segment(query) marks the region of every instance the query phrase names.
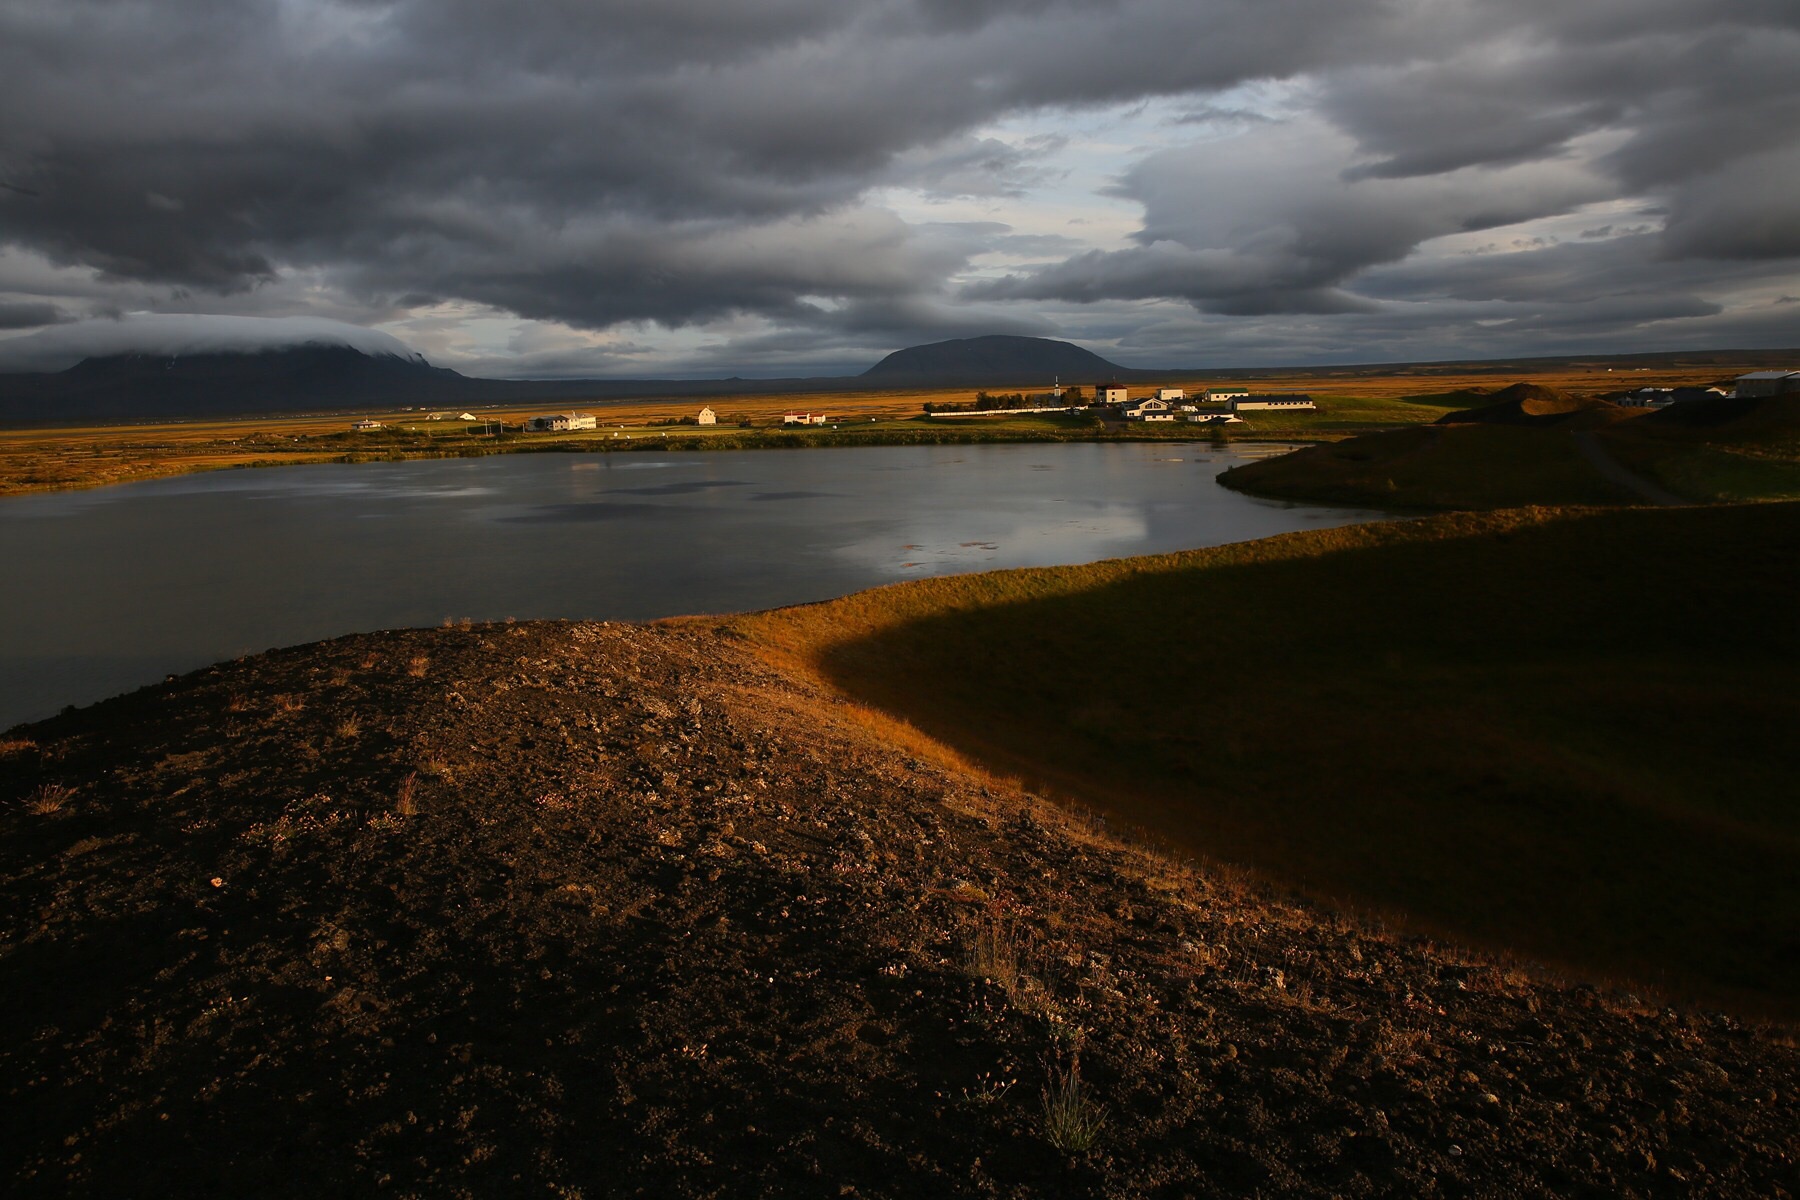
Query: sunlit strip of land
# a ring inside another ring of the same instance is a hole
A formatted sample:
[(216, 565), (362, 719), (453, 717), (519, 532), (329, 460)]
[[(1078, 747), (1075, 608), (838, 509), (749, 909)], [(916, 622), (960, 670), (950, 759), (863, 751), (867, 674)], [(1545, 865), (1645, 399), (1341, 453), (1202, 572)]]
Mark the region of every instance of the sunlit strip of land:
[[(0, 429), (0, 495), (97, 486), (220, 468), (524, 451), (549, 448), (642, 449), (644, 440), (677, 438), (683, 448), (881, 441), (1114, 437), (1194, 437), (1192, 425), (1126, 429), (1053, 417), (1001, 416), (950, 421), (925, 418), (924, 405), (968, 404), (976, 387), (881, 391), (837, 390), (779, 395), (568, 401), (553, 407), (512, 405), (447, 409), (437, 421), (420, 409), (371, 409), (277, 416), (46, 428)], [(1522, 379), (1580, 394), (1597, 394), (1646, 383), (1673, 386), (1719, 382), (1736, 374), (1737, 367), (1659, 365), (1643, 368), (1571, 367), (1497, 375), (1493, 372), (1421, 373), (1391, 367), (1361, 373), (1349, 368), (1258, 375), (1246, 384), (1261, 392), (1307, 392), (1321, 403), (1317, 413), (1270, 413), (1233, 428), (1237, 439), (1331, 439), (1380, 428), (1426, 422), (1469, 404), (1473, 395)], [(595, 432), (506, 435), (502, 441), (473, 437), (461, 414), (512, 426), (550, 411), (589, 412), (600, 420)], [(1133, 395), (1169, 385), (1197, 394), (1228, 381), (1179, 374), (1131, 387)], [(788, 411), (822, 414), (828, 421), (801, 434), (787, 432), (781, 421)], [(1043, 391), (1051, 381), (1029, 378), (986, 391)], [(352, 433), (351, 423), (360, 419), (377, 420), (384, 428), (373, 433)], [(696, 418), (702, 408), (712, 408), (717, 425), (676, 424)], [(1091, 399), (1093, 381), (1075, 381)]]

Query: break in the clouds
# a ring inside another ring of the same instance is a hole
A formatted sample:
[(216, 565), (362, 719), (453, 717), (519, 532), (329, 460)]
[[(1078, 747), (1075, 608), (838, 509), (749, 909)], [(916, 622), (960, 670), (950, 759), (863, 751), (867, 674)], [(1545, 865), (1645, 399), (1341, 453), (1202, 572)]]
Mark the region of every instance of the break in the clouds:
[(490, 374), (798, 373), (855, 369), (904, 344), (991, 331), (1065, 335), (1135, 365), (1334, 361), (1704, 345), (1793, 344), (1800, 236), (1800, 10), (1789, 0), (891, 0), (0, 0), (0, 363), (17, 366), (26, 350), (150, 328), (119, 314), (205, 314), (337, 320), (381, 329), (444, 363)]

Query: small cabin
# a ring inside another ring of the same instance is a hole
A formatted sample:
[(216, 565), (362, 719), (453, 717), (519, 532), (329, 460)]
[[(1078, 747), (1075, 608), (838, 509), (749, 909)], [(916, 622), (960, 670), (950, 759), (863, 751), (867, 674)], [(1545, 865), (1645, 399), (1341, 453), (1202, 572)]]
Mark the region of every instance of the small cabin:
[(381, 422), (371, 419), (360, 419), (353, 422), (351, 426), (352, 430), (358, 432), (369, 432), (384, 429), (385, 425)]

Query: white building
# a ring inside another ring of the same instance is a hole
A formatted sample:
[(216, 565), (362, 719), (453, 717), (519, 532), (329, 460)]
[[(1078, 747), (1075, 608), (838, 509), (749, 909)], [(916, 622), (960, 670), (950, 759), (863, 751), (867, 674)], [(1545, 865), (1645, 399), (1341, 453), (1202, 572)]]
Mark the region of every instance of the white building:
[(803, 412), (786, 412), (783, 417), (783, 425), (823, 425), (827, 423), (828, 419), (827, 415), (819, 413)]
[(700, 411), (697, 418), (697, 423), (702, 426), (707, 426), (716, 425), (717, 421), (716, 412), (709, 407), (703, 407)]
[(386, 427), (381, 422), (371, 419), (360, 419), (352, 423), (352, 431), (363, 432), (376, 431)]
[(1294, 411), (1317, 411), (1317, 406), (1309, 396), (1300, 394), (1286, 395), (1246, 395), (1232, 401), (1232, 408), (1235, 412), (1265, 410)]
[(1179, 401), (1185, 398), (1184, 390), (1180, 388), (1159, 388), (1156, 393), (1155, 399), (1166, 402)]
[(1748, 373), (1737, 377), (1735, 392), (1736, 397), (1770, 396), (1800, 389), (1800, 372), (1769, 370)]
[(554, 432), (592, 430), (597, 429), (597, 418), (589, 414), (566, 413), (535, 416), (526, 421), (526, 430), (534, 432)]
[(1102, 385), (1096, 387), (1096, 404), (1117, 404), (1122, 405), (1128, 403), (1128, 389), (1122, 385)]
[(1248, 397), (1250, 393), (1246, 390), (1219, 389), (1207, 389), (1206, 398), (1208, 402), (1217, 403), (1227, 402)]

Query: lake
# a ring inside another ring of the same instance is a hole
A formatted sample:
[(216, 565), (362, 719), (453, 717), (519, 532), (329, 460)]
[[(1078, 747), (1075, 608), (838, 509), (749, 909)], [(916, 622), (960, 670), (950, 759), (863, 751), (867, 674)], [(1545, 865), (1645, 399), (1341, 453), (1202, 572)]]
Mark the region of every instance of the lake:
[(10, 566), (0, 596), (0, 729), (242, 654), (359, 631), (500, 618), (632, 619), (757, 609), (816, 600), (910, 577), (1007, 567), (1064, 564), (1198, 547), (1383, 517), (1372, 512), (1258, 500), (1218, 487), (1213, 478), (1229, 465), (1285, 448), (1166, 443), (1020, 444), (682, 453), (543, 454), (213, 472), (95, 490), (0, 499), (0, 554)]

